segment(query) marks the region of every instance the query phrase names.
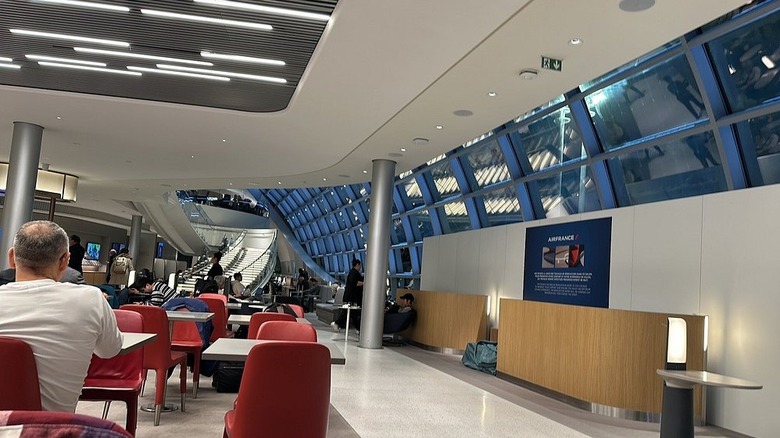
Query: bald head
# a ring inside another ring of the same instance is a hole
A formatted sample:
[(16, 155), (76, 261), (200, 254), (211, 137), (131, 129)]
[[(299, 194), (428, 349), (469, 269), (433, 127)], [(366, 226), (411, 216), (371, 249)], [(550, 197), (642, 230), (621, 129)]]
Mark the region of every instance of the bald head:
[(54, 222), (46, 221), (32, 221), (26, 223), (20, 228), (15, 236), (14, 243), (12, 250), (14, 264), (18, 270), (26, 270), (40, 274), (59, 268), (63, 256), (67, 256), (69, 240), (65, 231)]

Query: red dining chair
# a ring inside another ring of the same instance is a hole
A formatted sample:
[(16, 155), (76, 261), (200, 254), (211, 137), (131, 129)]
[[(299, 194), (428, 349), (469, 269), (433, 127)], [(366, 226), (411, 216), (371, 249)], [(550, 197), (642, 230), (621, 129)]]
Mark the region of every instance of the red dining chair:
[[(193, 355), (193, 398), (197, 398), (197, 393), (199, 386), (200, 366), (203, 347), (203, 340), (195, 322), (178, 321), (173, 326), (171, 345), (171, 350)], [(175, 311), (190, 312), (187, 308), (182, 308)]]
[(228, 337), (232, 337), (232, 331), (227, 330), (227, 325), (228, 313), (226, 305), (227, 303), (227, 297), (221, 294), (203, 293), (197, 297), (208, 305), (210, 310), (214, 315), (212, 320), (213, 330), (210, 339), (211, 343), (220, 338)]
[(289, 307), (293, 309), (296, 315), (296, 317), (300, 318), (304, 318), (305, 316), (305, 312), (303, 307), (299, 305), (295, 304), (287, 304)]
[[(261, 438), (266, 437), (285, 438), (290, 437), (325, 438), (328, 428), (331, 372), (330, 353), (327, 347), (318, 343), (273, 341), (256, 345), (251, 349), (245, 364), (245, 370), (234, 409), (226, 413), (224, 434), (225, 438)], [(305, 413), (306, 420), (301, 422), (301, 413)], [(266, 376), (275, 376), (271, 380)], [(275, 420), (269, 422), (268, 417)]]
[[(107, 359), (102, 359), (93, 355), (79, 400), (89, 401), (105, 401), (102, 419), (106, 419), (112, 400), (125, 401), (127, 408), (127, 413), (125, 429), (134, 437), (137, 425), (138, 399), (143, 381), (143, 366), (144, 360), (143, 349), (140, 348), (127, 354)], [(133, 311), (125, 310), (114, 310), (118, 328), (124, 333), (144, 333), (144, 322), (141, 314)]]
[(11, 411), (3, 411), (0, 415), (0, 429), (9, 434), (2, 436), (27, 437), (89, 437), (112, 438), (129, 438), (133, 436), (114, 422), (86, 415), (66, 412), (44, 411), (32, 411), (15, 410)]
[(42, 410), (40, 390), (36, 363), (32, 348), (24, 341), (0, 335), (0, 356), (4, 360), (0, 360), (0, 410), (33, 410), (38, 411)]
[(284, 321), (267, 321), (262, 324), (258, 331), (256, 339), (261, 340), (296, 341), (313, 342), (317, 342), (317, 333), (313, 326), (296, 322)]
[(292, 315), (273, 312), (258, 312), (251, 315), (247, 338), (250, 339), (256, 339), (257, 333), (261, 324), (267, 321), (289, 321), (296, 322), (296, 319)]
[(165, 402), (168, 374), (168, 369), (180, 364), (180, 383), (181, 411), (185, 413), (185, 399), (187, 375), (186, 354), (171, 350), (171, 342), (169, 333), (170, 324), (165, 310), (159, 307), (140, 305), (124, 305), (120, 309), (136, 311), (143, 316), (145, 333), (157, 333), (155, 341), (143, 347), (144, 378), (145, 382), (148, 370), (154, 370), (156, 375), (155, 408), (154, 426), (159, 425), (162, 408)]

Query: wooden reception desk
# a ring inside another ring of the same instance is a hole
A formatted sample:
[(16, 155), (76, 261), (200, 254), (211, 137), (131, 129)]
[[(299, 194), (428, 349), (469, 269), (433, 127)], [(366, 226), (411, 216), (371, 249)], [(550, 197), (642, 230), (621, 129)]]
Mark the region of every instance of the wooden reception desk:
[[(703, 345), (705, 317), (697, 316), (643, 312), (562, 305), (501, 298), (498, 341), (498, 371), (502, 377), (514, 378), (594, 406), (590, 409), (597, 412), (609, 412), (604, 407), (615, 408), (630, 413), (617, 416), (640, 417), (636, 414), (661, 414), (663, 380), (655, 371), (665, 367), (667, 317), (673, 316), (685, 319), (687, 324), (687, 357), (689, 370), (704, 370), (705, 358)], [(700, 419), (702, 414), (701, 392), (698, 388), (695, 395), (695, 413)]]
[(485, 339), (487, 335), (487, 296), (433, 291), (411, 290), (398, 289), (395, 296), (400, 296), (408, 292), (415, 296), (415, 303), (414, 307), (417, 312), (417, 318), (411, 328), (403, 333), (405, 337), (417, 344), (437, 350), (454, 350), (459, 352), (465, 350), (467, 343)]

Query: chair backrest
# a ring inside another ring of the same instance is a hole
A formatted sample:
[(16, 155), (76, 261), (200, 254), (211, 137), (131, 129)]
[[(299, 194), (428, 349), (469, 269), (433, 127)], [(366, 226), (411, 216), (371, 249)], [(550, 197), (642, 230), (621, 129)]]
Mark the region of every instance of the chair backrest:
[[(279, 438), (296, 437), (323, 438), (327, 435), (329, 409), (331, 374), (330, 353), (327, 347), (318, 343), (278, 341), (259, 344), (252, 348), (247, 359), (241, 384), (236, 402), (235, 415), (231, 436), (235, 438), (250, 437), (274, 437)], [(275, 376), (271, 380), (266, 376)], [(303, 415), (306, 421), (300, 421)]]
[(300, 318), (304, 318), (305, 316), (304, 308), (302, 306), (295, 304), (288, 304), (288, 306), (294, 310), (296, 314), (296, 317)]
[(0, 417), (0, 427), (7, 426), (21, 426), (21, 430), (17, 431), (13, 436), (33, 436), (37, 437), (42, 436), (94, 437), (109, 438), (132, 438), (131, 434), (114, 422), (86, 415), (62, 412), (44, 411), (37, 412), (31, 411), (14, 410), (4, 412)]
[(256, 339), (269, 340), (292, 341), (317, 342), (317, 333), (312, 325), (295, 322), (285, 321), (267, 321), (262, 324), (259, 329), (257, 334)]
[[(173, 326), (171, 341), (174, 344), (183, 342), (188, 343), (198, 343), (203, 345), (204, 340), (201, 335), (195, 322), (183, 321), (178, 321)], [(189, 309), (183, 308), (175, 310), (179, 312), (190, 312)]]
[(249, 339), (256, 339), (257, 333), (262, 324), (267, 321), (290, 321), (294, 322), (297, 320), (291, 315), (282, 313), (270, 312), (260, 312), (252, 314), (250, 320), (247, 337)]
[(227, 329), (227, 309), (226, 305), (227, 301), (227, 297), (220, 294), (206, 293), (199, 295), (198, 299), (204, 301), (208, 306), (211, 312), (215, 314), (211, 321), (213, 325), (213, 330), (209, 341), (214, 342), (219, 338), (226, 337)]
[[(140, 379), (143, 371), (144, 355), (144, 351), (142, 347), (124, 355), (119, 355), (107, 359), (103, 359), (93, 354), (89, 367), (86, 380), (95, 379), (130, 380)], [(132, 310), (114, 310), (118, 328), (123, 332), (130, 333), (144, 333), (144, 321), (143, 316), (139, 313)]]
[(31, 347), (24, 341), (7, 337), (0, 336), (0, 357), (4, 358), (0, 362), (0, 410), (42, 410), (39, 382), (35, 358)]
[(169, 332), (170, 328), (169, 322), (166, 311), (160, 307), (130, 304), (122, 306), (120, 310), (130, 310), (141, 314), (143, 318), (144, 333), (153, 333), (157, 334), (156, 339), (151, 343), (143, 347), (143, 366), (147, 369), (152, 369), (167, 368), (170, 361), (171, 341)]

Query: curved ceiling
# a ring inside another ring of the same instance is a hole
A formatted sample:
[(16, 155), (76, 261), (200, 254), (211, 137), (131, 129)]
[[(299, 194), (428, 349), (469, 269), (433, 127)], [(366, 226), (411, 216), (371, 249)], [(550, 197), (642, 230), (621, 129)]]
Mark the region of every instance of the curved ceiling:
[[(430, 1), (408, 0), (383, 1), (341, 0), (336, 6), (286, 110), (259, 114), (198, 106), (0, 85), (0, 161), (9, 156), (13, 121), (36, 123), (45, 128), (41, 161), (56, 170), (80, 176), (78, 205), (125, 216), (132, 213), (122, 201), (161, 200), (161, 194), (176, 188), (236, 188), (326, 186), (370, 180), (371, 160), (381, 158), (397, 160), (397, 173), (408, 170), (587, 81), (625, 63), (743, 4), (741, 0), (692, 0), (684, 2), (659, 1), (648, 11), (631, 13), (622, 11), (615, 0), (494, 0), (487, 2), (464, 0)], [(564, 60), (562, 72), (539, 69), (542, 55)], [(118, 79), (95, 73), (88, 79), (96, 88)], [(314, 3), (256, 1), (251, 3), (295, 8)], [(535, 80), (522, 80), (518, 74), (524, 67), (540, 70)], [(0, 34), (12, 27), (5, 13), (0, 16)], [(85, 20), (84, 25), (99, 35), (100, 25)], [(415, 136), (430, 140), (423, 146), (413, 144)], [(471, 117), (455, 116), (457, 110), (471, 110)], [(567, 42), (576, 36), (584, 43), (574, 47)], [(168, 39), (188, 39), (187, 34), (170, 34)], [(3, 11), (9, 5), (28, 2), (1, 1)], [(188, 9), (189, 0), (174, 3)], [(26, 74), (24, 65), (19, 71), (3, 74)]]

